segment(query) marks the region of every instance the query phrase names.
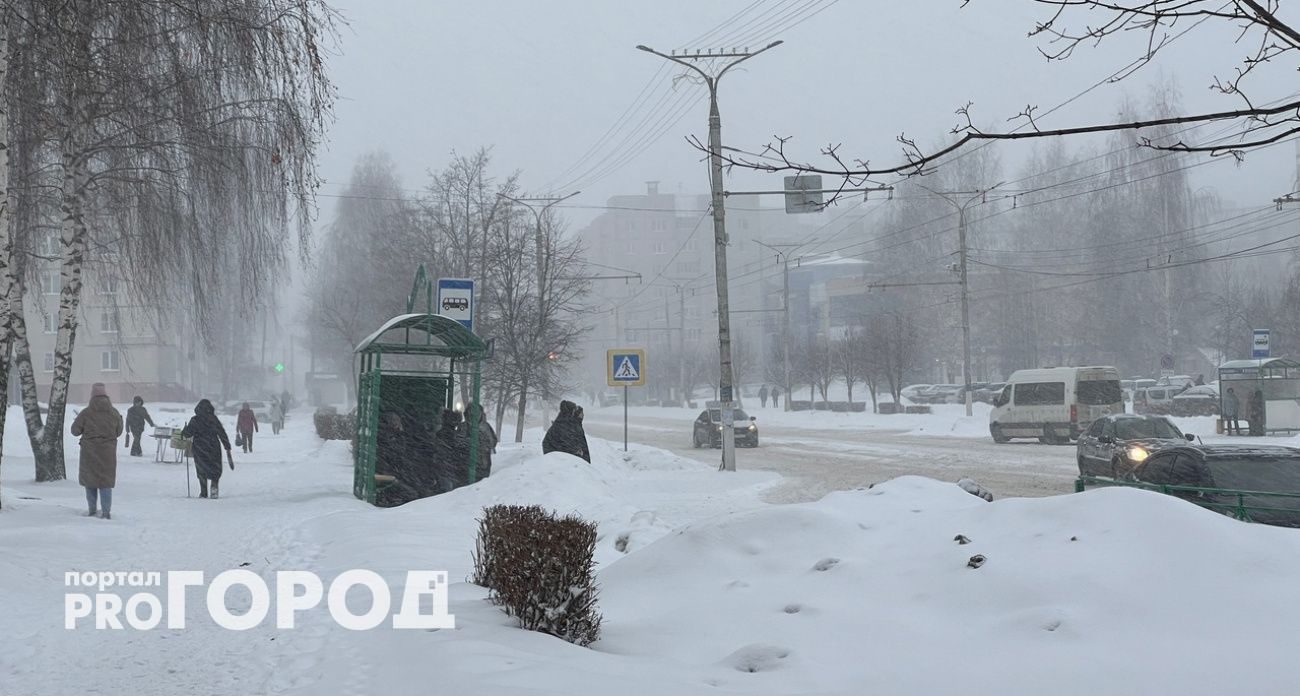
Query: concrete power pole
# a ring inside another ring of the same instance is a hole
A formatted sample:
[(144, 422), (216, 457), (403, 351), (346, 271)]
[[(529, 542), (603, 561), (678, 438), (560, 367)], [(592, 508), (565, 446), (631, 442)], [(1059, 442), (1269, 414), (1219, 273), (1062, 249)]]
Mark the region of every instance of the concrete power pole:
[(959, 192), (942, 192), (923, 187), (926, 190), (950, 203), (958, 212), (959, 261), (957, 270), (960, 278), (961, 294), (961, 315), (963, 342), (963, 370), (965, 415), (969, 417), (973, 415), (973, 396), (971, 391), (972, 371), (970, 344), (967, 226), (966, 208), (974, 202), (984, 200), (987, 193), (993, 188)]
[[(545, 241), (543, 231), (543, 218), (547, 210), (558, 203), (578, 195), (581, 191), (575, 191), (567, 195), (558, 197), (523, 197), (517, 198), (498, 192), (498, 196), (529, 209), (535, 215), (535, 235), (537, 278), (539, 336), (542, 322), (545, 316), (546, 263)], [(520, 389), (515, 438), (515, 443), (522, 442), (528, 392), (528, 372), (525, 373)], [(532, 346), (540, 354), (532, 357), (545, 365), (550, 348), (542, 346)], [(549, 420), (547, 395), (543, 393), (544, 428)]]
[[(719, 398), (722, 403), (722, 470), (735, 471), (734, 419), (733, 412), (735, 407), (732, 364), (726, 252), (725, 208), (722, 183), (721, 122), (717, 96), (718, 83), (731, 68), (782, 43), (775, 41), (754, 52), (714, 50), (665, 54), (640, 44), (636, 48), (679, 64), (695, 72), (702, 78), (710, 93), (709, 130), (711, 205), (714, 223), (715, 261), (715, 273), (718, 303), (719, 343)], [(728, 61), (714, 75), (695, 65), (699, 61), (710, 61), (716, 59)]]
[(789, 273), (790, 252), (810, 242), (811, 240), (797, 244), (776, 244), (770, 245), (757, 240), (752, 241), (771, 250), (777, 254), (783, 266), (783, 336), (782, 341), (783, 363), (783, 382), (782, 387), (785, 397), (783, 404), (783, 411), (790, 411), (791, 375), (790, 353), (791, 349), (790, 330), (790, 296)]

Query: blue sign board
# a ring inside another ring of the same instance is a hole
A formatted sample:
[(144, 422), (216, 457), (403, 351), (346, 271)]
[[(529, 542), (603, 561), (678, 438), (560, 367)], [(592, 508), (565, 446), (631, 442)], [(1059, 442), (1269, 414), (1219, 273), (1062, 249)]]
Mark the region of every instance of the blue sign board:
[(457, 321), (469, 331), (473, 332), (474, 300), (474, 279), (452, 279), (444, 278), (438, 280), (435, 312), (440, 315)]
[(1253, 331), (1252, 352), (1252, 358), (1259, 359), (1270, 358), (1270, 330), (1265, 330), (1257, 329)]
[(645, 354), (643, 349), (612, 349), (607, 351), (607, 385), (612, 386), (641, 386), (645, 384), (644, 361)]

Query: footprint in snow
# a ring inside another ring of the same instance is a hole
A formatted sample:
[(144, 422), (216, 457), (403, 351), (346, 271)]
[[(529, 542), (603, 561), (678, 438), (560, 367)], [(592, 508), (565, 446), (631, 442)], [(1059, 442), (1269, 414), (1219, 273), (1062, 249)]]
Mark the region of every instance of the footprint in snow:
[(741, 648), (724, 659), (722, 663), (740, 672), (755, 673), (772, 670), (780, 666), (781, 661), (787, 658), (791, 653), (791, 649), (781, 646), (766, 644), (752, 644)]
[(837, 558), (832, 557), (826, 558), (819, 561), (813, 566), (813, 570), (823, 572), (828, 570), (837, 565), (841, 560)]
[(630, 532), (622, 532), (617, 537), (614, 544), (616, 550), (622, 553), (627, 553), (629, 541), (630, 541)]

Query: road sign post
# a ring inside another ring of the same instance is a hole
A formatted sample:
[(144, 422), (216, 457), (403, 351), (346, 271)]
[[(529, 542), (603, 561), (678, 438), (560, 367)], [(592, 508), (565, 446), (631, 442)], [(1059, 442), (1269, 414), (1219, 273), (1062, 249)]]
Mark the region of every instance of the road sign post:
[(629, 387), (645, 385), (645, 375), (646, 363), (644, 350), (635, 348), (607, 349), (607, 385), (614, 387), (623, 387), (624, 423), (624, 451), (628, 451), (628, 417)]
[(1270, 330), (1266, 329), (1253, 329), (1252, 350), (1252, 358), (1257, 359), (1266, 359), (1271, 357), (1270, 342)]
[(474, 302), (475, 281), (471, 279), (442, 278), (437, 281), (437, 294), (436, 313), (460, 323), (468, 330), (473, 332)]

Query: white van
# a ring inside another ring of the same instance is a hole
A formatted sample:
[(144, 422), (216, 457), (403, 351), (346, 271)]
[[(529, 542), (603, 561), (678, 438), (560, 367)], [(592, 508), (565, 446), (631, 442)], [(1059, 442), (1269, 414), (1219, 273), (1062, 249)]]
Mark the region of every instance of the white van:
[(1119, 372), (1113, 367), (1065, 367), (1058, 368), (1023, 370), (1013, 373), (1004, 388), (993, 400), (993, 409), (990, 415), (990, 432), (995, 442), (1004, 443), (1014, 438), (1036, 438), (1045, 443), (1064, 444), (1078, 437), (1096, 418), (1125, 411)]

